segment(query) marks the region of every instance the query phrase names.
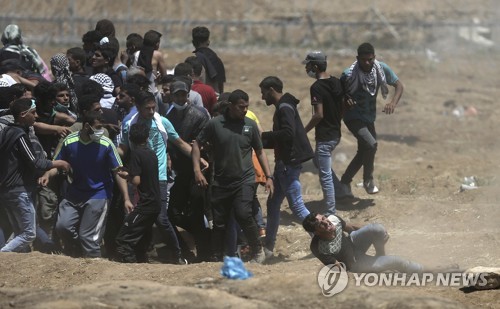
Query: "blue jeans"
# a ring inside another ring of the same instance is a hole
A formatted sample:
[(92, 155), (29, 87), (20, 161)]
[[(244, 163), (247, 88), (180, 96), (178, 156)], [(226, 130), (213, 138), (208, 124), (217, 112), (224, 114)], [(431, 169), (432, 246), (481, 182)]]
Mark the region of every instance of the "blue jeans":
[(0, 199), (4, 206), (15, 237), (0, 249), (1, 252), (22, 252), (35, 240), (36, 234), (36, 213), (30, 193), (26, 192), (17, 192), (15, 193), (10, 192), (6, 193), (0, 194)]
[(275, 244), (280, 218), (280, 207), (285, 197), (286, 197), (290, 208), (294, 215), (295, 215), (301, 223), (310, 212), (305, 206), (301, 193), (301, 186), (299, 178), (302, 167), (302, 165), (296, 165), (294, 166), (286, 165), (281, 161), (277, 161), (275, 166), (274, 175), (274, 192), (272, 196), (268, 198), (267, 205), (267, 221), (265, 246), (268, 250), (273, 251)]
[[(386, 240), (386, 230), (381, 224), (373, 223), (365, 226), (351, 233), (350, 236), (354, 246), (354, 252), (356, 259), (356, 263), (354, 263), (352, 271), (361, 273), (372, 272), (378, 273), (386, 271), (396, 271), (404, 273), (419, 273), (423, 271), (423, 266), (417, 263), (410, 261), (398, 256), (385, 255), (384, 248)], [(374, 256), (367, 255), (365, 251), (373, 244), (378, 255)]]
[(327, 216), (336, 213), (335, 194), (334, 184), (333, 180), (338, 177), (334, 173), (332, 166), (332, 159), (331, 154), (338, 144), (340, 139), (340, 138), (325, 142), (316, 142), (315, 157), (315, 163), (318, 168), (319, 172), (319, 178), (327, 208), (325, 215)]

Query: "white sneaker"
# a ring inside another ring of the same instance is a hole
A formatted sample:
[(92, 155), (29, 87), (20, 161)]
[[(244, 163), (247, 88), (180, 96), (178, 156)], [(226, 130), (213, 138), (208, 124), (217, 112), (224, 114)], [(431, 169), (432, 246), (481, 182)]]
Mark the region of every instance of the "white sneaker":
[(378, 187), (375, 184), (373, 180), (369, 180), (364, 182), (363, 185), (365, 189), (368, 194), (375, 194), (379, 192), (379, 191)]

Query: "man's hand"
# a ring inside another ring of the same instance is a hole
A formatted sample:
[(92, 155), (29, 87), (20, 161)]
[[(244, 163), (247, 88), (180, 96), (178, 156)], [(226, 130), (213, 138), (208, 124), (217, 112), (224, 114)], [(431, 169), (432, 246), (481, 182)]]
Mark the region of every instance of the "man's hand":
[(57, 133), (61, 139), (62, 138), (63, 138), (72, 133), (72, 132), (69, 127), (61, 126), (57, 126)]
[(123, 179), (128, 180), (128, 176), (129, 176), (128, 172), (124, 170), (118, 170), (117, 173), (117, 175), (121, 177)]
[(356, 101), (349, 95), (345, 95), (344, 98), (344, 106), (348, 109), (350, 109), (356, 105)]
[(391, 114), (394, 113), (396, 105), (395, 103), (391, 101), (391, 102), (385, 105), (383, 111), (383, 112), (387, 114)]
[(265, 192), (268, 193), (269, 191), (269, 195), (271, 198), (274, 192), (274, 188), (273, 179), (271, 178), (267, 178), (265, 186)]
[(126, 214), (128, 214), (132, 212), (134, 208), (134, 207), (130, 200), (129, 201), (128, 199), (124, 201), (124, 207)]
[(45, 187), (46, 186), (47, 186), (49, 181), (49, 177), (48, 173), (45, 173), (44, 175), (39, 178), (38, 179), (38, 184)]
[(201, 170), (202, 172), (206, 170), (207, 168), (208, 170), (209, 164), (204, 158), (200, 158), (200, 162)]
[(196, 174), (195, 172), (195, 183), (196, 183), (198, 187), (205, 189), (208, 187), (208, 183), (206, 179), (202, 173), (201, 172), (197, 172)]

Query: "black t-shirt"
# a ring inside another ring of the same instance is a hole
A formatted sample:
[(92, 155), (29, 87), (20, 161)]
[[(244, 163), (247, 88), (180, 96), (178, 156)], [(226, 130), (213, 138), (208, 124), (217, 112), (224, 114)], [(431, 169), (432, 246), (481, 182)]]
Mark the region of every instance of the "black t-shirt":
[(161, 204), (158, 165), (158, 160), (155, 153), (150, 149), (144, 146), (141, 146), (132, 150), (130, 157), (128, 169), (130, 177), (140, 176), (141, 181), (138, 187), (139, 195), (139, 200), (136, 207), (138, 212), (144, 214), (159, 213)]
[(323, 119), (315, 126), (315, 137), (316, 141), (323, 142), (330, 141), (341, 137), (341, 123), (342, 115), (343, 93), (340, 81), (339, 79), (331, 76), (326, 79), (319, 79), (310, 87), (311, 103), (312, 105), (321, 104), (323, 105)]

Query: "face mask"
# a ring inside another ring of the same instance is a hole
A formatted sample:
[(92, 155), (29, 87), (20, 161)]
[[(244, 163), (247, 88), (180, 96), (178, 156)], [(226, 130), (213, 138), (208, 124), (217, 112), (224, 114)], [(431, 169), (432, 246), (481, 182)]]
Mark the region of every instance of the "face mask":
[(312, 78), (316, 79), (316, 73), (312, 70), (308, 71), (307, 70), (307, 75)]
[(183, 105), (178, 105), (178, 104), (174, 102), (173, 105), (175, 109), (180, 110), (185, 110), (183, 109), (187, 108), (188, 104), (186, 103)]
[(92, 127), (92, 131), (89, 135), (90, 139), (95, 142), (99, 141), (100, 139), (104, 134), (104, 129), (93, 129)]
[(68, 107), (59, 103), (57, 103), (57, 105), (53, 108), (58, 112), (67, 113), (68, 111)]

